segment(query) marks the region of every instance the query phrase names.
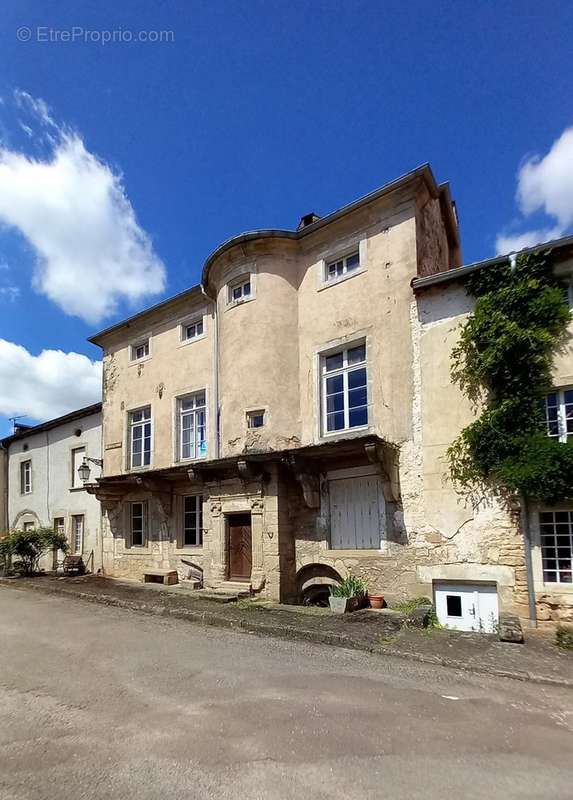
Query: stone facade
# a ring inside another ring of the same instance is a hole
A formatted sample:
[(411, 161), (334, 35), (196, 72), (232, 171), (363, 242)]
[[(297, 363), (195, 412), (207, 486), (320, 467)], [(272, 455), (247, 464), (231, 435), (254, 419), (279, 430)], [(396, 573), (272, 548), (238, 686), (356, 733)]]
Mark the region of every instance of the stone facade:
[[(141, 579), (144, 569), (176, 569), (181, 579), (201, 577), (206, 586), (227, 586), (231, 576), (231, 524), (237, 516), (250, 522), (248, 586), (274, 600), (295, 601), (351, 573), (364, 578), (371, 589), (390, 600), (423, 595), (431, 597), (437, 582), (496, 585), (501, 610), (528, 617), (528, 588), (524, 539), (518, 510), (503, 509), (493, 497), (485, 497), (476, 510), (458, 496), (448, 481), (446, 448), (474, 413), (450, 378), (450, 355), (460, 323), (472, 307), (461, 282), (454, 280), (461, 260), (456, 218), (447, 186), (437, 186), (430, 170), (424, 167), (344, 209), (293, 231), (261, 231), (239, 236), (218, 248), (205, 262), (201, 285), (92, 338), (104, 350), (104, 474), (93, 490), (105, 506), (104, 570), (111, 575)], [(364, 347), (367, 372), (367, 424), (326, 433), (322, 373), (327, 356), (358, 346)], [(200, 454), (182, 457), (179, 411), (181, 399), (198, 393), (205, 402), (206, 433)], [(150, 464), (134, 467), (130, 460), (129, 414), (146, 407), (153, 425)], [(202, 496), (202, 542), (184, 545), (182, 537), (184, 497)], [(146, 541), (130, 546), (130, 503), (147, 504)], [(351, 506), (357, 521), (355, 546), (344, 546), (344, 515)], [(190, 342), (181, 338), (187, 322), (199, 323)], [(423, 290), (416, 283), (437, 277), (446, 282)], [(341, 264), (350, 253), (359, 265), (345, 273)], [(249, 426), (252, 413), (265, 415), (262, 426)], [(142, 358), (134, 358), (134, 346), (145, 342)], [(331, 281), (327, 271), (338, 262), (340, 270)], [(541, 616), (565, 612), (548, 611), (540, 599)]]

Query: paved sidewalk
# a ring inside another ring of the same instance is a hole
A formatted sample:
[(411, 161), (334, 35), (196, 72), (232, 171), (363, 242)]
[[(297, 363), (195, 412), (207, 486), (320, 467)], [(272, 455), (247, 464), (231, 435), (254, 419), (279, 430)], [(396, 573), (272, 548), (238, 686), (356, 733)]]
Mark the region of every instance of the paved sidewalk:
[(90, 576), (75, 578), (46, 576), (29, 579), (0, 579), (0, 592), (3, 585), (68, 596), (86, 601), (96, 602), (150, 614), (186, 619), (195, 623), (291, 639), (300, 639), (437, 664), (459, 669), (573, 688), (573, 653), (561, 650), (554, 645), (551, 634), (526, 630), (526, 643), (522, 645), (499, 642), (497, 637), (438, 630), (396, 629), (396, 623), (386, 615), (367, 610), (341, 616), (333, 615), (326, 609), (283, 606), (249, 600), (225, 604), (204, 598), (182, 587), (164, 587)]

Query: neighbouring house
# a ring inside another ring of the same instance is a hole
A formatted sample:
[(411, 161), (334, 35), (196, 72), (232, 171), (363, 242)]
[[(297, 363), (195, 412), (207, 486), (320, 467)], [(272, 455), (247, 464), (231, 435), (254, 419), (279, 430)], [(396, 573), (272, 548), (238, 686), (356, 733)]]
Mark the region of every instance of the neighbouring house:
[[(533, 618), (540, 624), (573, 621), (573, 502), (553, 507), (529, 502), (512, 512), (504, 509), (490, 495), (476, 511), (463, 502), (448, 480), (446, 452), (448, 445), (474, 417), (470, 403), (450, 380), (451, 353), (458, 339), (460, 325), (473, 310), (474, 300), (464, 289), (465, 279), (474, 272), (510, 262), (508, 255), (468, 265), (442, 273), (416, 278), (413, 285), (417, 308), (412, 330), (420, 395), (419, 436), (422, 445), (420, 514), (426, 528), (431, 564), (421, 559), (416, 572), (422, 583), (433, 585), (438, 605), (442, 603), (443, 619), (448, 620), (447, 603), (467, 621), (482, 604), (490, 610), (494, 590), (501, 607), (515, 611), (524, 619)], [(554, 358), (553, 385), (545, 400), (547, 435), (559, 438), (564, 444), (573, 434), (573, 345), (570, 337)], [(573, 274), (573, 237), (569, 236), (523, 251), (550, 250), (556, 274), (570, 285)], [(568, 294), (569, 305), (573, 308), (573, 294), (570, 287)]]
[[(557, 536), (561, 519), (552, 508), (532, 513), (533, 529), (524, 538), (520, 516), (507, 511), (491, 498), (475, 511), (449, 483), (445, 451), (472, 413), (468, 402), (450, 380), (450, 356), (459, 323), (472, 308), (463, 286), (463, 275), (490, 262), (462, 267), (457, 217), (447, 184), (438, 185), (426, 165), (327, 216), (305, 215), (296, 230), (258, 230), (228, 239), (207, 258), (199, 285), (103, 331), (90, 339), (103, 349), (103, 474), (87, 486), (103, 504), (103, 569), (111, 576), (141, 579), (146, 572), (176, 570), (180, 579), (228, 590), (244, 587), (278, 601), (310, 602), (324, 596), (330, 584), (351, 573), (366, 579), (370, 589), (392, 600), (422, 595), (433, 597), (441, 622), (459, 628), (493, 630), (501, 609), (530, 617), (527, 560), (532, 553), (539, 620), (569, 619), (572, 615), (566, 570), (542, 568), (543, 549), (539, 521)], [(567, 404), (566, 387), (573, 384), (573, 362), (567, 353), (555, 368), (559, 402)]]
[[(86, 458), (101, 462), (101, 402), (32, 427), (18, 425), (14, 434), (2, 440), (0, 451), (3, 455), (3, 466), (0, 484), (4, 485), (4, 509), (0, 529), (26, 529), (42, 527), (51, 527), (66, 534), (72, 554), (82, 555), (87, 568), (94, 572), (101, 568), (101, 506), (95, 497), (87, 492), (78, 470)], [(40, 566), (48, 571), (54, 567), (52, 554), (43, 557)], [(91, 476), (100, 474), (100, 468), (93, 462)]]

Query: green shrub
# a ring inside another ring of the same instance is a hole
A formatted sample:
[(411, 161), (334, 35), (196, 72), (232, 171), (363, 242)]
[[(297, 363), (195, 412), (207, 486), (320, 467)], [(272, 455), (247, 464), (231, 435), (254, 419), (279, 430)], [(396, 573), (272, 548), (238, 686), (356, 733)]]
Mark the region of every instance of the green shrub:
[(398, 611), (406, 615), (410, 614), (415, 608), (422, 606), (432, 606), (432, 601), (426, 597), (419, 597), (399, 602), (392, 605), (393, 610)]
[(352, 597), (362, 597), (366, 596), (368, 590), (365, 582), (361, 579), (355, 576), (349, 576), (343, 580), (340, 584), (334, 585), (330, 587), (330, 592), (333, 597), (351, 598)]
[(557, 646), (558, 646), (564, 649), (573, 650), (573, 626), (559, 626), (556, 632), (555, 639)]
[(33, 574), (39, 570), (39, 561), (44, 554), (55, 550), (67, 551), (69, 546), (65, 535), (56, 532), (50, 528), (39, 528), (26, 531), (22, 530), (13, 530), (0, 541), (0, 564), (5, 572), (11, 565), (28, 575)]
[(479, 416), (464, 429), (448, 450), (452, 478), (457, 485), (477, 498), (485, 488), (496, 488), (503, 494), (514, 496), (520, 494), (551, 505), (573, 496), (573, 446), (548, 437), (545, 430), (543, 406), (545, 394), (551, 389), (553, 359), (565, 339), (571, 318), (562, 283), (553, 273), (553, 263), (549, 253), (530, 253), (518, 256), (514, 271), (507, 263), (480, 270), (468, 276), (466, 291), (476, 298), (474, 310), (462, 327), (459, 342), (452, 353), (452, 379), (479, 410)]

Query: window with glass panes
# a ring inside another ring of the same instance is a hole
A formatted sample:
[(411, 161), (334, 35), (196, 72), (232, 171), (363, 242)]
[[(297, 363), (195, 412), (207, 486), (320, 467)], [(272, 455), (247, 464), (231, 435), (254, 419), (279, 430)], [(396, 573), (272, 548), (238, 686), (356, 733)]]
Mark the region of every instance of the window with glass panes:
[(543, 571), (543, 579), (545, 583), (563, 583), (572, 584), (573, 550), (573, 510), (566, 510), (562, 511), (540, 511), (540, 529)]
[(131, 346), (131, 361), (140, 360), (148, 357), (150, 353), (149, 339), (146, 339)]
[(183, 341), (191, 340), (199, 337), (203, 335), (204, 329), (204, 324), (202, 318), (192, 322), (184, 324), (182, 327), (182, 337)]
[(20, 478), (21, 494), (28, 494), (32, 492), (32, 471), (31, 460), (28, 460), (21, 463), (20, 468)]
[(326, 264), (326, 269), (325, 280), (334, 280), (342, 276), (359, 268), (360, 264), (359, 253), (357, 251), (349, 255)]
[(131, 468), (146, 466), (150, 465), (151, 461), (151, 440), (152, 434), (151, 411), (151, 407), (146, 407), (129, 413), (130, 459), (130, 464)]
[(183, 546), (200, 546), (203, 542), (203, 497), (200, 495), (190, 495), (183, 498), (184, 505), (183, 512)]
[(181, 460), (201, 458), (207, 455), (206, 427), (206, 404), (205, 391), (196, 394), (181, 398), (178, 403), (179, 425), (179, 447)]
[(361, 344), (322, 357), (322, 393), (323, 433), (328, 434), (339, 431), (368, 426), (366, 346)]
[(251, 298), (251, 282), (250, 277), (233, 283), (229, 285), (229, 293), (228, 302), (230, 303), (237, 302)]
[(72, 528), (73, 540), (72, 538), (73, 552), (76, 554), (81, 554), (83, 547), (84, 523), (84, 515), (74, 515), (72, 518)]
[(573, 388), (567, 388), (553, 391), (547, 394), (545, 400), (545, 421), (548, 436), (556, 438), (565, 443), (569, 436), (573, 435)]
[(146, 503), (137, 501), (130, 504), (130, 523), (131, 545), (134, 546), (142, 546), (145, 544), (146, 532)]

